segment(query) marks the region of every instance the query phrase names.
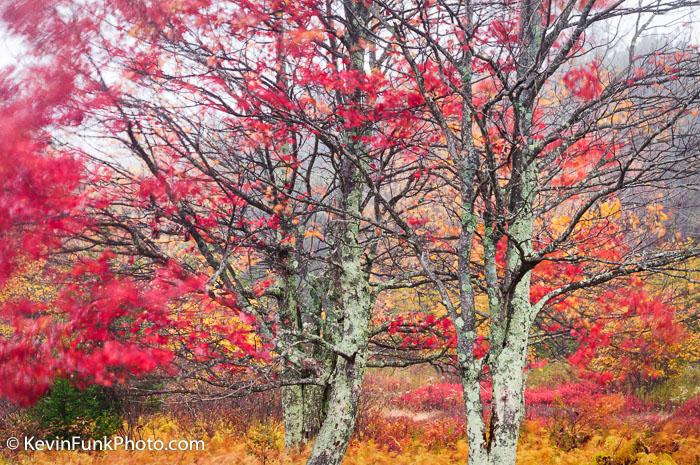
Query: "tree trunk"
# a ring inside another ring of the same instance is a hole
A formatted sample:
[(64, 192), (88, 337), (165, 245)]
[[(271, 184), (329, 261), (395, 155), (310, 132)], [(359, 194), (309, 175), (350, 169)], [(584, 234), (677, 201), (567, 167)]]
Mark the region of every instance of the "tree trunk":
[(499, 353), (497, 360), (490, 364), (492, 375), (492, 397), (490, 433), (487, 439), (480, 390), (479, 377), (468, 373), (462, 376), (462, 382), (466, 415), (466, 423), (468, 446), (468, 465), (515, 465), (519, 430), (524, 413), (525, 364), (527, 359), (527, 325), (524, 318), (518, 329), (512, 332), (507, 344)]
[(338, 330), (332, 342), (338, 354), (335, 360), (335, 365), (329, 381), (331, 387), (326, 416), (322, 424), (307, 465), (339, 465), (342, 461), (355, 425), (361, 388), (364, 377), (368, 352), (369, 330), (372, 300), (366, 276), (362, 266), (362, 249), (359, 242), (360, 224), (358, 219), (361, 212), (362, 184), (356, 181), (357, 174), (350, 160), (343, 160), (344, 172), (352, 174), (343, 181), (347, 183), (341, 190), (348, 194), (342, 199), (344, 211), (349, 214), (339, 222), (340, 227), (337, 250), (337, 265), (335, 269), (334, 292), (337, 303), (332, 319), (336, 324)]
[[(327, 385), (302, 384), (282, 387), (282, 403), (283, 421), (285, 429), (285, 448), (297, 447), (307, 442), (316, 436), (325, 417), (327, 398)], [(286, 303), (296, 306), (295, 310), (288, 309), (286, 314), (289, 319), (296, 314), (292, 328), (318, 337), (322, 336), (319, 323), (322, 312), (322, 304), (308, 284), (302, 283), (300, 279), (294, 279), (287, 282), (299, 282), (297, 288), (288, 290), (294, 295), (286, 298)], [(300, 366), (291, 364), (286, 358), (288, 364), (287, 369), (298, 372), (300, 377), (313, 377), (329, 371), (332, 361), (333, 354), (316, 342), (306, 342), (298, 347), (309, 361), (313, 361), (315, 365), (313, 369), (305, 370)], [(287, 344), (293, 343), (293, 340), (285, 340)]]
[[(346, 134), (339, 162), (339, 210), (331, 287), (334, 303), (332, 309), (327, 309), (331, 343), (335, 352), (334, 364), (329, 380), (331, 389), (326, 414), (306, 465), (341, 465), (356, 423), (360, 393), (365, 373), (368, 354), (369, 330), (373, 300), (368, 281), (368, 274), (363, 266), (363, 248), (360, 242), (360, 233), (364, 180), (357, 165), (367, 165), (366, 149), (361, 143), (365, 128), (352, 129)], [(369, 12), (365, 3), (346, 0), (343, 5), (347, 20), (346, 44), (351, 68), (361, 73), (365, 73), (365, 43)], [(364, 95), (359, 88), (349, 98), (349, 103), (362, 110)]]
[[(530, 152), (535, 93), (531, 88), (526, 88), (519, 97), (514, 108), (518, 123), (515, 134), (522, 141), (512, 155), (510, 184), (512, 188), (509, 201), (509, 209), (513, 217), (508, 227), (509, 238), (506, 253), (506, 269), (502, 291), (505, 300), (498, 308), (499, 314), (493, 322), (492, 343), (491, 355), (493, 359), (490, 365), (492, 376), (492, 413), (489, 443), (489, 464), (494, 465), (515, 465), (520, 425), (524, 414), (525, 367), (527, 358), (528, 336), (534, 315), (530, 302), (531, 268), (526, 268), (525, 260), (532, 252), (532, 240), (534, 219), (533, 208), (538, 182), (536, 161)], [(535, 69), (542, 38), (541, 31), (541, 4), (536, 0), (521, 0), (520, 32), (523, 51), (518, 60), (517, 74), (519, 79), (525, 80), (531, 77), (532, 69)]]
[[(341, 203), (344, 214), (339, 218), (334, 273), (332, 285), (335, 304), (327, 318), (332, 326), (331, 343), (336, 351), (335, 362), (329, 381), (331, 387), (326, 416), (322, 424), (307, 465), (340, 465), (343, 458), (355, 426), (361, 387), (363, 383), (368, 353), (369, 329), (373, 299), (369, 288), (368, 277), (363, 267), (363, 251), (360, 241), (360, 217), (362, 209), (363, 185), (354, 161), (344, 158), (341, 162)], [(360, 149), (353, 140), (347, 142), (352, 154), (361, 154)]]
[(355, 426), (357, 415), (359, 397), (365, 369), (365, 354), (357, 356), (349, 360), (343, 358), (339, 359), (334, 376), (327, 415), (314, 444), (312, 452), (306, 465), (339, 465), (342, 461)]
[(303, 407), (303, 394), (301, 385), (295, 385), (291, 386), (286, 386), (282, 388), (282, 405), (284, 429), (285, 448), (293, 448), (299, 446), (303, 441), (303, 418), (304, 414)]
[(326, 386), (310, 385), (302, 386), (303, 402), (303, 425), (302, 434), (304, 442), (308, 442), (316, 437), (325, 418), (327, 409), (326, 394)]
[[(359, 221), (349, 221), (339, 248), (339, 264), (338, 271), (339, 324), (343, 325), (340, 335), (343, 339), (334, 341), (339, 353), (330, 380), (331, 390), (325, 419), (322, 424), (307, 465), (339, 465), (342, 461), (355, 425), (361, 388), (365, 372), (368, 349), (371, 297), (361, 263), (361, 251), (358, 240), (359, 228)], [(349, 211), (359, 213), (361, 193), (357, 187), (347, 199)]]
[(483, 416), (483, 405), (481, 400), (480, 385), (479, 378), (463, 376), (462, 381), (463, 393), (466, 415), (466, 426), (468, 446), (468, 465), (488, 465), (488, 454), (486, 449), (485, 426)]
[(325, 416), (324, 395), (325, 390), (324, 386), (310, 385), (295, 385), (282, 387), (282, 400), (283, 420), (285, 431), (285, 448), (293, 448), (299, 446), (314, 438), (317, 434)]
[[(515, 465), (519, 431), (525, 408), (524, 399), (527, 354), (529, 333), (533, 319), (533, 311), (530, 301), (531, 272), (527, 271), (518, 281), (507, 304), (500, 313), (507, 316), (495, 324), (503, 324), (496, 333), (504, 335), (502, 341), (493, 341), (498, 345), (492, 348), (491, 353), (494, 359), (490, 365), (492, 374), (492, 403), (491, 436), (489, 440), (489, 464), (494, 465)], [(533, 182), (531, 169), (526, 169), (523, 185), (525, 204), (523, 216), (511, 226), (512, 240), (516, 240), (527, 254), (531, 249), (532, 214), (529, 215)], [(515, 270), (523, 264), (519, 254), (510, 249), (506, 259), (510, 270)]]
[(492, 394), (493, 392), (492, 428), (489, 452), (489, 463), (493, 465), (515, 465), (519, 431), (524, 412), (525, 365), (527, 346), (527, 339), (511, 343), (502, 350), (497, 363), (494, 368)]

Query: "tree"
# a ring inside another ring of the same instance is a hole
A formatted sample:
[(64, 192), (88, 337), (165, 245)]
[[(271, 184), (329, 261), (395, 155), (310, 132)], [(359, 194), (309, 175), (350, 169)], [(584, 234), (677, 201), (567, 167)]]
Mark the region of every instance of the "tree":
[[(91, 220), (65, 243), (64, 252), (82, 254), (108, 249), (117, 256), (109, 260), (118, 275), (148, 282), (174, 263), (185, 273), (209, 276), (207, 292), (212, 299), (251, 323), (264, 346), (275, 348), (277, 362), (261, 365), (232, 353), (225, 365), (211, 354), (206, 344), (183, 344), (177, 355), (210, 366), (245, 365), (261, 383), (246, 379), (233, 393), (282, 386), (288, 446), (321, 432), (313, 460), (340, 461), (351, 434), (368, 353), (369, 326), (375, 291), (369, 285), (379, 237), (363, 220), (368, 199), (357, 161), (368, 166), (375, 155), (363, 140), (371, 134), (364, 114), (378, 77), (365, 75), (365, 30), (368, 12), (352, 3), (345, 4), (345, 17), (337, 18), (331, 5), (301, 4), (293, 11), (273, 2), (250, 3), (230, 12), (225, 6), (210, 13), (208, 1), (186, 5), (178, 3), (77, 5), (67, 2), (65, 11), (42, 11), (60, 31), (81, 24), (80, 77), (81, 141), (58, 135), (88, 161), (89, 176), (84, 213)], [(25, 26), (34, 19), (34, 8), (8, 8), (13, 26), (41, 48), (46, 37)], [(207, 383), (231, 391), (231, 372), (208, 370)], [(222, 45), (220, 34), (236, 37), (235, 42)], [(323, 60), (331, 68), (323, 73), (321, 69), (314, 61)], [(390, 164), (395, 151), (384, 156), (382, 163)]]
[[(455, 324), (467, 419), (470, 463), (514, 464), (519, 425), (524, 411), (523, 397), (529, 333), (539, 314), (560, 297), (631, 274), (661, 270), (698, 254), (696, 247), (664, 248), (644, 234), (620, 236), (606, 227), (605, 203), (621, 198), (633, 209), (649, 189), (666, 190), (674, 183), (689, 179), (697, 170), (697, 153), (688, 142), (694, 139), (689, 111), (697, 107), (697, 54), (681, 43), (668, 43), (649, 53), (635, 54), (634, 43), (652, 16), (676, 11), (691, 4), (670, 3), (656, 6), (568, 2), (556, 3), (520, 2), (513, 4), (450, 3), (438, 2), (429, 6), (379, 3), (376, 10), (391, 36), (378, 39), (402, 51), (426, 115), (443, 135), (444, 143), (433, 148), (433, 165), (446, 172), (448, 191), (457, 192), (457, 204), (448, 204), (444, 210), (458, 230), (458, 238), (445, 245), (425, 240), (392, 207), (377, 190), (373, 190), (410, 243), (425, 272), (439, 290)], [(615, 69), (600, 50), (613, 54), (615, 45), (604, 37), (584, 36), (598, 23), (631, 16), (639, 19), (627, 66)], [(552, 262), (561, 273), (573, 265), (570, 276), (540, 295), (533, 292), (539, 269)], [(484, 420), (480, 381), (486, 376), (491, 380), (493, 401), (487, 425)], [(450, 253), (457, 258), (454, 280), (440, 274), (442, 265), (434, 257)], [(489, 351), (485, 354), (475, 350), (480, 325), (488, 328)], [(489, 303), (486, 313), (476, 309), (476, 295), (485, 295)], [(553, 232), (548, 223), (556, 218), (564, 225)], [(615, 248), (601, 249), (609, 240)]]
[(81, 177), (82, 168), (80, 162), (68, 153), (61, 151), (51, 151), (45, 156), (48, 147), (46, 129), (52, 121), (65, 115), (57, 115), (53, 113), (69, 94), (72, 78), (69, 73), (54, 70), (53, 66), (61, 62), (59, 56), (55, 63), (30, 70), (35, 76), (43, 76), (52, 84), (44, 87), (37, 81), (27, 81), (21, 88), (9, 71), (0, 77), (0, 92), (4, 103), (0, 111), (0, 123), (7, 133), (0, 151), (0, 173), (2, 180), (0, 191), (0, 205), (4, 213), (0, 223), (0, 229), (3, 239), (0, 249), (0, 286), (14, 273), (22, 258), (38, 258), (56, 243), (57, 233), (72, 230), (75, 225), (69, 216), (80, 204), (81, 199), (77, 190)]
[[(674, 41), (640, 53), (635, 45), (655, 16), (681, 13), (691, 0), (646, 4), (524, 1), (499, 4), (468, 2), (255, 1), (220, 4), (211, 1), (77, 2), (66, 0), (50, 7), (34, 1), (13, 2), (2, 14), (39, 54), (56, 44), (67, 51), (74, 76), (71, 101), (60, 106), (69, 121), (52, 135), (55, 146), (69, 147), (85, 164), (80, 227), (62, 234), (62, 253), (78, 260), (71, 293), (58, 300), (68, 324), (45, 326), (60, 335), (75, 334), (81, 349), (49, 372), (66, 374), (93, 357), (108, 358), (109, 349), (132, 343), (143, 364), (117, 358), (87, 377), (103, 384), (165, 368), (179, 367), (180, 392), (193, 392), (184, 380), (195, 380), (233, 396), (272, 387), (282, 389), (287, 446), (316, 437), (309, 464), (340, 464), (353, 431), (364, 374), (368, 365), (402, 365), (443, 359), (453, 338), (463, 387), (471, 464), (514, 464), (523, 400), (529, 336), (535, 324), (565, 297), (627, 276), (674, 268), (699, 253), (692, 244), (662, 243), (639, 228), (623, 228), (641, 206), (653, 205), (649, 190), (679, 189), (698, 169), (693, 114), (699, 104), (697, 49)], [(385, 314), (383, 296), (413, 288), (438, 299), (455, 327), (452, 335), (439, 317)], [(627, 18), (637, 19), (632, 41), (623, 50), (596, 28)], [(84, 323), (100, 321), (91, 296), (107, 297), (95, 278), (105, 279), (117, 297), (103, 328)], [(17, 341), (68, 341), (50, 334), (22, 335), (23, 323), (16, 326)], [(397, 335), (417, 331), (419, 344), (395, 343)], [(480, 392), (488, 379), (493, 401), (486, 413)], [(630, 58), (618, 64), (621, 50)]]

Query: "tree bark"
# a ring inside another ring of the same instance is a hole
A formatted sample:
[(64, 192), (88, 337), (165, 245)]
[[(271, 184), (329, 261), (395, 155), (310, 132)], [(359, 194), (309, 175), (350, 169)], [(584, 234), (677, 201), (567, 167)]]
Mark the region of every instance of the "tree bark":
[(328, 405), (328, 412), (314, 444), (313, 451), (306, 465), (339, 465), (342, 461), (354, 429), (357, 415), (360, 390), (364, 376), (366, 360), (366, 353), (357, 355), (351, 359), (340, 358), (338, 362), (332, 383), (332, 390)]
[(510, 327), (511, 331), (506, 343), (492, 367), (493, 371), (492, 382), (492, 419), (491, 436), (489, 446), (489, 463), (493, 465), (515, 465), (520, 425), (524, 414), (525, 365), (527, 358), (527, 345), (529, 326), (525, 321), (515, 321), (511, 323), (517, 328)]
[[(349, 181), (353, 184), (344, 200), (347, 215), (342, 222), (342, 232), (338, 246), (337, 286), (339, 325), (343, 327), (340, 333), (341, 340), (334, 341), (338, 354), (333, 372), (330, 379), (331, 388), (326, 417), (322, 424), (307, 465), (339, 465), (342, 461), (355, 425), (361, 388), (365, 373), (368, 350), (371, 298), (367, 280), (362, 265), (361, 247), (359, 243), (359, 216), (361, 207), (362, 185), (354, 180), (354, 174)], [(353, 163), (346, 160), (342, 165)]]
[(485, 426), (483, 416), (483, 405), (481, 399), (481, 388), (478, 376), (472, 377), (462, 376), (462, 383), (463, 393), (466, 415), (466, 427), (468, 446), (468, 465), (488, 465), (488, 452), (486, 448)]
[(313, 439), (318, 433), (325, 416), (324, 395), (324, 386), (308, 385), (294, 385), (282, 387), (282, 400), (283, 420), (285, 431), (285, 448), (292, 448), (297, 447)]
[[(327, 394), (327, 385), (300, 384), (282, 387), (282, 408), (285, 431), (285, 447), (290, 448), (297, 447), (307, 442), (316, 436), (325, 417)], [(287, 330), (321, 337), (320, 322), (322, 310), (322, 305), (319, 299), (314, 296), (310, 285), (300, 280), (304, 270), (294, 267), (286, 282), (287, 289), (281, 302), (281, 320)], [(302, 378), (317, 376), (329, 371), (333, 355), (318, 342), (308, 341), (298, 345), (299, 339), (288, 334), (280, 336), (281, 352), (288, 350), (291, 344), (295, 344), (306, 360), (298, 360), (294, 357), (284, 357), (284, 362), (289, 373)]]

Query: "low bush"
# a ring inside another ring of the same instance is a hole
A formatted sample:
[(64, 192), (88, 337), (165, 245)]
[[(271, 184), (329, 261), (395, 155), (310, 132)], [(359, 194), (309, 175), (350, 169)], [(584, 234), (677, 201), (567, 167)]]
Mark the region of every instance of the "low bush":
[(81, 390), (74, 386), (68, 381), (64, 379), (58, 379), (54, 384), (50, 391), (29, 411), (29, 415), (34, 418), (44, 437), (49, 438), (65, 439), (78, 436), (84, 439), (99, 438), (112, 435), (117, 432), (122, 425), (122, 419), (117, 401), (109, 395), (105, 388), (98, 386), (90, 386)]

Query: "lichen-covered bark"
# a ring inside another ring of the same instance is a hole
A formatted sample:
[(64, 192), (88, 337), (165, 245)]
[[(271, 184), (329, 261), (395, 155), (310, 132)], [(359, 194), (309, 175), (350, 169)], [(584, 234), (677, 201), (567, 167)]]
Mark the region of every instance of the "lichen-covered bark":
[(314, 438), (318, 432), (325, 416), (326, 409), (324, 405), (324, 386), (310, 385), (294, 385), (282, 387), (283, 420), (285, 431), (285, 447), (290, 448), (297, 447)]
[(511, 323), (505, 344), (501, 350), (496, 361), (492, 365), (492, 423), (489, 453), (489, 463), (493, 465), (511, 465), (515, 464), (520, 425), (524, 414), (525, 367), (527, 351), (527, 341), (529, 329), (529, 325), (525, 318), (515, 318)]
[(468, 465), (488, 465), (488, 456), (486, 448), (485, 433), (485, 427), (483, 419), (483, 407), (481, 399), (481, 389), (478, 377), (468, 377), (462, 376), (462, 384), (466, 415), (466, 427), (468, 446)]
[[(462, 108), (462, 117), (458, 144), (448, 128), (445, 128), (450, 154), (457, 161), (460, 190), (461, 223), (459, 240), (458, 273), (460, 298), (459, 309), (450, 308), (457, 335), (457, 352), (463, 390), (468, 446), (468, 463), (474, 465), (487, 465), (486, 439), (480, 388), (482, 364), (474, 355), (473, 349), (477, 336), (477, 329), (474, 291), (471, 268), (473, 242), (478, 219), (474, 213), (475, 179), (478, 164), (472, 131), (474, 117), (471, 106), (472, 98), (472, 65), (473, 57), (470, 47), (464, 47), (459, 65), (461, 78)], [(468, 37), (472, 36), (473, 31), (472, 4), (470, 0), (464, 2), (464, 27)]]
[(362, 251), (359, 241), (360, 224), (358, 220), (361, 208), (362, 187), (354, 170), (347, 161), (343, 163), (351, 176), (345, 180), (347, 196), (343, 199), (344, 208), (347, 215), (343, 220), (339, 237), (335, 283), (336, 287), (338, 320), (341, 338), (334, 343), (338, 354), (333, 372), (329, 381), (331, 387), (326, 417), (321, 427), (307, 465), (339, 465), (342, 461), (356, 422), (360, 392), (365, 372), (368, 349), (371, 297), (366, 275), (362, 266)]
[[(360, 141), (363, 129), (359, 128), (346, 134), (344, 148), (345, 152), (340, 160), (340, 212), (337, 223), (333, 279), (331, 285), (335, 303), (332, 309), (332, 343), (337, 354), (329, 381), (330, 391), (326, 416), (322, 424), (306, 465), (340, 465), (344, 456), (356, 423), (360, 393), (366, 368), (372, 300), (367, 273), (363, 266), (363, 250), (360, 241), (360, 219), (362, 214), (363, 180), (358, 165), (367, 165), (365, 150)], [(364, 48), (366, 29), (369, 13), (364, 3), (349, 0), (344, 3), (345, 15), (348, 19), (347, 39), (351, 65), (356, 71), (364, 72), (365, 54)], [(352, 97), (352, 104), (362, 105), (363, 96), (359, 89)]]
[(297, 385), (287, 386), (282, 388), (282, 403), (285, 447), (290, 448), (300, 445), (303, 441), (303, 401), (302, 386)]
[[(328, 399), (330, 391), (327, 381), (327, 374), (332, 372), (335, 361), (335, 353), (321, 343), (315, 342), (307, 342), (303, 349), (315, 362), (314, 372), (308, 374), (317, 376), (321, 382), (317, 384), (302, 385), (303, 418), (302, 440), (306, 442), (316, 437), (326, 416)], [(324, 302), (320, 295), (328, 285), (328, 278), (311, 278), (305, 270), (306, 280), (300, 295), (300, 308), (302, 329), (304, 333), (320, 338), (331, 343), (337, 339), (332, 332), (322, 326), (325, 307), (325, 321), (335, 328), (330, 316), (332, 314), (330, 302)]]
[[(531, 152), (534, 93), (531, 87), (526, 87), (515, 104), (517, 139), (522, 142), (514, 150), (512, 157), (512, 172), (509, 184), (510, 191), (509, 208), (511, 219), (507, 228), (509, 237), (506, 253), (506, 268), (502, 289), (505, 299), (499, 303), (497, 317), (492, 320), (492, 332), (495, 336), (491, 352), (492, 394), (492, 404), (491, 434), (489, 446), (489, 464), (494, 465), (515, 465), (520, 425), (524, 414), (525, 365), (527, 357), (528, 337), (534, 316), (530, 300), (530, 268), (527, 261), (532, 252), (532, 241), (534, 217), (533, 206), (537, 190), (537, 177), (536, 164)], [(523, 47), (518, 62), (518, 78), (527, 82), (536, 66), (541, 40), (541, 23), (540, 4), (535, 0), (522, 0), (520, 34)]]
[[(296, 261), (289, 260), (285, 271), (286, 277), (283, 281), (285, 287), (280, 301), (279, 322), (284, 326), (277, 343), (288, 375), (303, 378), (320, 377), (329, 370), (332, 354), (319, 343), (311, 341), (300, 341), (292, 332), (302, 333), (321, 337), (320, 322), (322, 308), (320, 300), (314, 296), (311, 287), (301, 280), (302, 270), (296, 266)], [(314, 438), (318, 432), (325, 416), (325, 406), (327, 385), (301, 384), (282, 387), (282, 401), (283, 421), (285, 428), (285, 447), (290, 448), (296, 447)], [(298, 355), (291, 354), (289, 349), (292, 343), (305, 360), (300, 360)]]
[(326, 386), (310, 385), (302, 386), (303, 410), (303, 421), (302, 434), (304, 443), (316, 437), (326, 414), (326, 404), (325, 400)]
[[(524, 412), (525, 367), (527, 356), (528, 337), (533, 317), (530, 302), (530, 270), (526, 259), (532, 251), (533, 206), (537, 185), (536, 165), (530, 155), (533, 99), (532, 92), (524, 90), (515, 104), (517, 131), (521, 145), (513, 149), (507, 209), (509, 213), (506, 227), (496, 231), (495, 219), (497, 214), (487, 205), (483, 214), (484, 233), (481, 237), (483, 248), (483, 272), (489, 304), (489, 317), (490, 346), (487, 363), (492, 381), (492, 401), (489, 431), (486, 435), (483, 416), (479, 382), (482, 367), (473, 356), (471, 345), (458, 344), (467, 419), (467, 431), (469, 443), (468, 465), (515, 465), (519, 431)], [(455, 321), (456, 330), (463, 333), (468, 342), (476, 331), (473, 323), (474, 301), (469, 280), (470, 252), (475, 222), (462, 221), (459, 257), (465, 262), (460, 265), (460, 314)], [(518, 78), (526, 80), (536, 61), (540, 37), (539, 29), (538, 5), (535, 0), (522, 0), (521, 39), (524, 45), (518, 64)], [(467, 143), (466, 157), (461, 160), (460, 171), (463, 215), (467, 215), (474, 175), (470, 172), (477, 169), (476, 164), (470, 161)], [(496, 244), (505, 230), (508, 236), (505, 271), (504, 275), (498, 275), (496, 263)], [(472, 139), (463, 133), (462, 141), (467, 142)], [(464, 124), (471, 130), (471, 119)]]
[(342, 461), (355, 425), (358, 409), (358, 402), (366, 364), (366, 351), (362, 351), (351, 358), (340, 358), (333, 376), (331, 394), (328, 404), (328, 409), (326, 418), (315, 441), (313, 449), (307, 465), (339, 465)]
[[(283, 271), (282, 287), (282, 297), (279, 301), (278, 321), (279, 335), (277, 341), (278, 351), (282, 356), (282, 361), (288, 376), (298, 373), (302, 362), (289, 350), (295, 341), (293, 333), (300, 329), (300, 323), (298, 317), (298, 279), (296, 275), (296, 262), (289, 259)], [(303, 405), (303, 385), (290, 385), (282, 387), (282, 406), (285, 435), (285, 447), (291, 448), (300, 445), (303, 441), (304, 410)]]

